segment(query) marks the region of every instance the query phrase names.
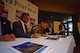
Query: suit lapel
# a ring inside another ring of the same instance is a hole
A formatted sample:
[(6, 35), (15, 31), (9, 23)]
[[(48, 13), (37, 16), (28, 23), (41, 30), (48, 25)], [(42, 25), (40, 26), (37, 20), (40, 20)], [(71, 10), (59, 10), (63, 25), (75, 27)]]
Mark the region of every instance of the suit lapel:
[(27, 26), (28, 25), (24, 24), (26, 32), (28, 32), (27, 29), (28, 31), (27, 27)]
[(24, 30), (22, 25), (20, 21), (19, 20), (20, 27), (22, 32), (24, 33)]

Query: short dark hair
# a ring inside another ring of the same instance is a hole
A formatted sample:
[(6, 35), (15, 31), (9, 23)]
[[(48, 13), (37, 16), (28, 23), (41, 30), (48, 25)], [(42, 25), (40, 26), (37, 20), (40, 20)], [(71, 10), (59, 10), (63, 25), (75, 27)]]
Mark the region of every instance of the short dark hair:
[(29, 16), (29, 13), (22, 13), (21, 17), (19, 18), (21, 19), (25, 17), (25, 16)]
[(4, 2), (1, 0), (0, 0), (0, 4), (3, 4), (4, 6)]

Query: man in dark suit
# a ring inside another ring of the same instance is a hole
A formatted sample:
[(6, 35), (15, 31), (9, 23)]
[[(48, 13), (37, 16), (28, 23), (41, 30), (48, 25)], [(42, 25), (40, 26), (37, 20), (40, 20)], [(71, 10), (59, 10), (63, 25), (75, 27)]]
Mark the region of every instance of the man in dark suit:
[(40, 31), (39, 33), (41, 34), (41, 36), (47, 37), (48, 36), (50, 32), (48, 26), (49, 25), (45, 22), (41, 21), (40, 26), (39, 32)]
[(50, 33), (48, 34), (53, 35), (54, 33), (53, 24), (51, 23), (49, 23), (49, 28), (48, 26)]
[(3, 14), (4, 10), (4, 3), (0, 0), (0, 41), (11, 41), (15, 40), (15, 35), (12, 33), (10, 25), (10, 21), (8, 20), (6, 20), (8, 19), (1, 16)]
[(17, 38), (18, 37), (22, 37), (29, 38), (34, 37), (35, 38), (39, 38), (39, 34), (32, 34), (28, 33), (28, 28), (27, 30), (26, 22), (27, 24), (30, 18), (29, 14), (27, 13), (22, 13), (22, 14), (19, 21), (18, 22), (14, 22), (13, 27), (13, 31)]
[(63, 24), (63, 20), (61, 20), (61, 22), (59, 26), (59, 29), (60, 33), (58, 34), (63, 35), (65, 35), (65, 30), (67, 30), (65, 27), (64, 22)]

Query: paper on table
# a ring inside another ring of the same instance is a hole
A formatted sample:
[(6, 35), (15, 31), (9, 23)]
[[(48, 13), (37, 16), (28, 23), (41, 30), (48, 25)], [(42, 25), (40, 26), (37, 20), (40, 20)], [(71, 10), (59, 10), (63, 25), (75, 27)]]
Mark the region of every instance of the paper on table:
[(56, 36), (58, 37), (48, 37), (45, 39), (52, 40), (58, 40), (62, 37), (60, 36)]
[(51, 47), (39, 44), (30, 42), (25, 42), (25, 43), (14, 46), (11, 46), (16, 49), (18, 50), (16, 51), (19, 51), (23, 53), (27, 53), (25, 52), (30, 53), (46, 53), (50, 52), (53, 48)]

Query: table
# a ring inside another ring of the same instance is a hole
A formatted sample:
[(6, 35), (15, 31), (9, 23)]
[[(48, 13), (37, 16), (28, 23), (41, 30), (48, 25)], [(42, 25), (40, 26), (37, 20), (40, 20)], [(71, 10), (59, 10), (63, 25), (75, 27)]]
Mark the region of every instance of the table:
[[(58, 40), (48, 40), (44, 39), (47, 37), (34, 38), (16, 38), (16, 40), (15, 41), (5, 42), (0, 42), (0, 53), (15, 53), (13, 51), (8, 48), (9, 47), (23, 43), (29, 41), (31, 42), (40, 44), (48, 46), (53, 47), (53, 51), (49, 52), (52, 53), (73, 53), (74, 47), (76, 47), (75, 41), (73, 36), (69, 36), (65, 38), (61, 38)], [(54, 36), (52, 34), (51, 38), (52, 36), (54, 37), (56, 36)]]

